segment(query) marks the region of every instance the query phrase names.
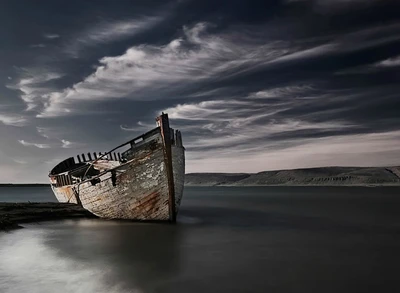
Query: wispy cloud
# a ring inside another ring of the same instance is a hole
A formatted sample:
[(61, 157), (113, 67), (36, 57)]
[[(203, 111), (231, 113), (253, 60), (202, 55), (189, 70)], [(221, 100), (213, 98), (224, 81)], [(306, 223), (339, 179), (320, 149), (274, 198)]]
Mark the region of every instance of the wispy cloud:
[(164, 19), (164, 17), (158, 16), (148, 16), (144, 17), (141, 17), (137, 19), (132, 19), (116, 21), (109, 21), (93, 25), (87, 29), (82, 31), (79, 35), (74, 37), (70, 44), (65, 49), (65, 53), (66, 53), (74, 57), (79, 57), (80, 52), (87, 47), (91, 47), (97, 45), (115, 41), (134, 36), (147, 30), (150, 29)]
[(206, 34), (207, 24), (201, 23), (191, 28), (184, 28), (184, 35), (163, 46), (136, 46), (129, 49), (122, 55), (114, 57), (105, 57), (100, 60), (101, 64), (94, 73), (75, 85), (60, 92), (54, 92), (48, 95), (49, 99), (47, 108), (38, 117), (47, 117), (70, 113), (65, 110), (72, 101), (80, 101), (101, 100), (132, 95), (137, 99), (156, 99), (160, 96), (159, 92), (171, 90), (178, 91), (191, 83), (217, 76), (224, 72), (231, 72), (244, 66), (251, 67), (257, 66), (262, 61), (275, 58), (288, 52), (282, 51), (279, 44), (237, 44), (235, 36), (218, 36)]
[(27, 120), (24, 116), (16, 114), (8, 114), (0, 113), (0, 122), (6, 125), (15, 126), (20, 126), (18, 127), (24, 126), (27, 124)]
[(28, 47), (35, 48), (45, 48), (46, 46), (47, 45), (41, 43), (39, 44), (33, 44)]
[(288, 4), (302, 3), (301, 2), (310, 4), (314, 11), (321, 13), (328, 14), (337, 13), (341, 11), (348, 11), (349, 8), (356, 8), (361, 9), (370, 5), (377, 2), (381, 2), (378, 0), (287, 0), (283, 2), (285, 2)]
[(376, 72), (389, 69), (391, 68), (400, 66), (400, 56), (396, 56), (381, 61), (370, 64), (357, 66), (352, 68), (350, 68), (336, 72), (335, 71), (335, 75), (357, 74), (361, 74), (366, 75)]
[(136, 132), (141, 131), (145, 131), (154, 127), (156, 125), (154, 124), (152, 125), (141, 122), (143, 121), (138, 121), (134, 126), (120, 125), (120, 129), (124, 131), (134, 131)]
[(13, 161), (19, 164), (27, 164), (27, 161), (15, 158), (12, 158)]
[[(224, 80), (259, 70), (266, 70), (270, 67), (276, 68), (280, 64), (315, 58), (326, 55), (348, 52), (390, 41), (394, 36), (386, 36), (396, 28), (392, 25), (366, 29), (328, 40), (321, 44), (305, 45), (303, 41), (291, 44), (283, 41), (268, 41), (268, 39), (253, 39), (237, 31), (228, 33), (212, 34), (208, 33), (209, 23), (199, 23), (191, 27), (184, 27), (182, 35), (167, 44), (158, 46), (150, 45), (142, 45), (130, 47), (122, 56), (105, 57), (99, 60), (100, 64), (92, 74), (70, 87), (60, 91), (54, 91), (42, 97), (47, 102), (44, 111), (37, 117), (54, 117), (60, 115), (68, 115), (76, 113), (79, 109), (73, 105), (79, 102), (99, 101), (110, 99), (131, 97), (138, 100), (149, 100), (158, 99), (162, 96), (179, 96), (196, 97), (196, 92), (188, 92), (187, 89), (201, 83), (218, 80)], [(110, 31), (119, 31), (124, 35), (126, 24), (113, 25), (90, 39), (95, 42), (112, 38)], [(357, 44), (353, 46), (354, 40), (358, 40)]]
[(288, 97), (292, 98), (297, 96), (298, 95), (303, 95), (303, 97), (306, 92), (311, 92), (315, 89), (310, 85), (290, 85), (292, 86), (288, 86), (282, 87), (269, 89), (256, 92), (249, 95), (248, 98), (260, 99), (271, 98), (277, 98)]
[(232, 150), (226, 150), (223, 148), (208, 150), (201, 152), (196, 151), (188, 152), (188, 157), (187, 172), (225, 172), (228, 170), (239, 170), (242, 172), (258, 172), (266, 170), (288, 169), (297, 168), (328, 166), (389, 166), (398, 162), (400, 131), (389, 131), (391, 132), (364, 134), (359, 134), (336, 136), (313, 139), (305, 139), (300, 142), (294, 143), (280, 143), (272, 141), (259, 145), (255, 145), (251, 151), (245, 152), (239, 156), (232, 153)]
[[(289, 133), (297, 131), (312, 131), (321, 133), (328, 131), (349, 129), (355, 126), (351, 123), (342, 120), (322, 122), (313, 122), (305, 120), (280, 116), (279, 113), (293, 107), (293, 105), (279, 103), (275, 105), (263, 106), (252, 101), (232, 100), (219, 100), (185, 104), (165, 109), (162, 111), (167, 112), (177, 127), (185, 130), (186, 126), (195, 123), (197, 131), (193, 131), (190, 136), (186, 145), (191, 151), (200, 150), (204, 151), (204, 148), (216, 149), (222, 147), (228, 152), (246, 152), (254, 148), (258, 140), (266, 141), (271, 137), (277, 134)], [(276, 141), (275, 137), (272, 141)]]
[(50, 138), (48, 134), (47, 135), (47, 131), (48, 133), (47, 128), (41, 127), (36, 127), (37, 132), (41, 135), (39, 136), (41, 136), (48, 139), (49, 138)]
[(64, 140), (61, 140), (62, 144), (62, 148), (70, 148), (71, 146), (71, 142), (67, 140), (62, 139)]
[(43, 38), (50, 39), (55, 39), (60, 38), (60, 35), (58, 34), (54, 34), (49, 33), (42, 35), (45, 37)]
[(54, 148), (75, 148), (83, 146), (83, 143), (80, 143), (69, 140), (62, 138), (66, 133), (65, 128), (55, 128), (48, 126), (46, 127), (36, 127), (36, 129), (39, 135), (44, 138), (48, 141), (47, 145), (51, 146), (50, 145)]
[[(31, 10), (33, 18), (49, 14), (41, 26), (29, 25), (21, 14), (9, 20), (29, 29), (8, 41), (5, 34), (2, 64), (3, 82), (9, 88), (1, 90), (0, 129), (4, 129), (0, 149), (0, 162), (8, 167), (14, 163), (16, 172), (6, 174), (7, 178), (45, 178), (49, 167), (43, 163), (57, 157), (52, 165), (69, 156), (90, 151), (104, 151), (155, 126), (154, 117), (162, 111), (168, 112), (172, 127), (182, 130), (186, 150), (188, 171), (248, 171), (337, 164), (380, 164), (399, 162), (399, 129), (397, 70), (400, 66), (398, 48), (400, 37), (400, 24), (395, 13), (398, 4), (377, 0), (288, 0), (286, 5), (260, 2), (227, 9), (213, 2), (167, 1), (158, 6), (142, 3), (88, 4), (83, 7), (76, 3), (71, 7), (82, 13), (71, 23), (66, 23), (64, 18), (55, 17), (59, 12), (55, 6), (43, 11)], [(12, 158), (28, 162), (25, 166)]]
[(46, 149), (51, 148), (51, 145), (47, 144), (43, 144), (39, 143), (28, 142), (24, 140), (18, 140), (19, 143), (25, 146), (31, 146), (42, 149)]
[(381, 67), (393, 67), (400, 66), (400, 56), (396, 56), (398, 57), (389, 58), (380, 62), (376, 64), (376, 66)]
[(43, 70), (29, 69), (23, 69), (22, 77), (15, 83), (6, 86), (11, 89), (18, 90), (22, 93), (20, 97), (26, 103), (27, 107), (27, 112), (35, 108), (40, 104), (44, 102), (43, 98), (51, 91), (52, 87), (48, 85), (48, 82), (61, 78), (63, 75), (59, 73), (53, 72), (43, 72)]
[(68, 141), (70, 140), (61, 139), (61, 143), (62, 143), (61, 147), (64, 148), (75, 148), (79, 146), (81, 146), (83, 145), (75, 142)]

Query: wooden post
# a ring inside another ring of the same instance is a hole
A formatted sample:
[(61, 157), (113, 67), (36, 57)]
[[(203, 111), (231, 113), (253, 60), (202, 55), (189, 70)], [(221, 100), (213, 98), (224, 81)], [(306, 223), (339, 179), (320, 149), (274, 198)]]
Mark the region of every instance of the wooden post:
[(176, 214), (175, 193), (174, 182), (172, 161), (171, 138), (171, 133), (169, 123), (168, 115), (163, 113), (156, 119), (161, 131), (161, 135), (163, 140), (164, 148), (164, 160), (166, 168), (167, 177), (169, 192), (169, 212), (170, 222), (176, 222)]

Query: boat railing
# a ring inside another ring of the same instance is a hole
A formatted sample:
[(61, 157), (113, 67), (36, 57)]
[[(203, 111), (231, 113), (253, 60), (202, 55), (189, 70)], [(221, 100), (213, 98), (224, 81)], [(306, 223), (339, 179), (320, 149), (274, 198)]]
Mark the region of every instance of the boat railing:
[[(148, 132), (137, 137), (127, 142), (116, 147), (103, 155), (106, 155), (117, 150), (118, 149), (125, 146), (129, 144), (131, 145), (131, 147), (136, 145), (137, 146), (140, 144), (144, 143), (149, 138), (154, 135), (154, 133), (160, 129), (160, 127), (156, 127), (158, 128), (153, 129)], [(80, 182), (78, 186), (84, 183), (100, 177), (109, 172), (113, 172), (119, 168), (123, 167), (129, 163), (129, 161), (127, 161), (122, 163), (122, 164), (106, 170), (95, 176), (84, 180)], [(175, 130), (171, 128), (171, 139), (173, 140), (173, 144), (179, 147), (183, 147), (182, 142), (182, 136), (180, 131), (179, 130)], [(89, 168), (97, 161), (94, 161), (88, 168), (87, 170), (91, 169)], [(83, 175), (83, 179), (84, 178), (87, 172), (86, 170), (84, 177)], [(103, 156), (99, 156), (98, 160)]]
[[(87, 153), (87, 159), (85, 154), (77, 155), (78, 164), (81, 164), (91, 162), (88, 166), (82, 165), (86, 169), (84, 173), (80, 182), (76, 182), (72, 176), (66, 172), (69, 170), (67, 169), (63, 172), (59, 172), (67, 174), (55, 174), (56, 184), (57, 187), (61, 187), (66, 185), (70, 185), (78, 183), (78, 186), (85, 182), (98, 178), (103, 175), (125, 165), (129, 161), (124, 158), (124, 153), (116, 152), (119, 149), (128, 145), (130, 145), (130, 149), (135, 149), (148, 142), (150, 138), (156, 134), (160, 130), (159, 126), (122, 144), (114, 148), (107, 152), (93, 153), (93, 158), (91, 153)], [(109, 160), (113, 160), (118, 161), (122, 164), (106, 170), (96, 175), (89, 178), (86, 178), (88, 172), (96, 162), (100, 160), (105, 158)], [(170, 128), (171, 142), (174, 146), (183, 147), (182, 140), (182, 136), (180, 131)], [(71, 166), (71, 160), (75, 161), (73, 157), (68, 159), (66, 166)], [(62, 165), (65, 163), (62, 162), (58, 165)]]
[(118, 153), (114, 152), (103, 152), (105, 153), (99, 152), (100, 153), (93, 152), (93, 157), (92, 154), (91, 152), (87, 153), (87, 160), (85, 154), (77, 155), (78, 164), (79, 163), (91, 162), (94, 160), (96, 161), (107, 156), (107, 159), (110, 160), (121, 161), (121, 155), (118, 151)]

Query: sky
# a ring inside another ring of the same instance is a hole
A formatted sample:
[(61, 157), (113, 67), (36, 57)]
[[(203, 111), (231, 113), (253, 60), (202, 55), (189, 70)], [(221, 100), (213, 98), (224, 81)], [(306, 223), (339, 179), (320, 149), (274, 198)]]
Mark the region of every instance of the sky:
[(198, 1), (182, 0), (58, 1), (2, 0), (0, 8), (0, 182), (47, 182), (48, 171), (61, 160), (81, 153), (106, 151), (155, 127), (155, 118), (163, 111), (169, 114), (171, 126), (181, 130), (186, 151), (186, 172), (255, 172), (270, 170), (325, 166), (384, 166), (400, 164), (400, 13), (400, 2), (387, 0), (315, 0), (247, 1), (228, 0)]

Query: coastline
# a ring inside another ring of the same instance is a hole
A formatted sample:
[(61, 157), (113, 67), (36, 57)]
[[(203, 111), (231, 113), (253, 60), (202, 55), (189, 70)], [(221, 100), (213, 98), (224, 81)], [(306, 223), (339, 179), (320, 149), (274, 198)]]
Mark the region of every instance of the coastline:
[(12, 183), (0, 183), (0, 187), (48, 187), (51, 185), (48, 183), (20, 183), (16, 184)]
[(393, 184), (338, 184), (334, 185), (334, 184), (330, 185), (306, 184), (263, 184), (245, 185), (223, 184), (214, 185), (198, 184), (199, 185), (191, 184), (185, 184), (185, 187), (366, 187), (370, 188), (377, 187), (400, 187), (400, 183), (397, 183)]
[(26, 203), (0, 203), (0, 231), (6, 231), (21, 228), (20, 224), (27, 223), (66, 219), (87, 218), (95, 218), (97, 217), (78, 205), (66, 203), (55, 203), (51, 202), (35, 203), (28, 202)]
[(319, 168), (311, 168), (282, 170), (264, 171), (256, 173), (189, 173), (185, 175), (185, 185), (188, 186), (400, 186), (400, 167), (321, 167)]

